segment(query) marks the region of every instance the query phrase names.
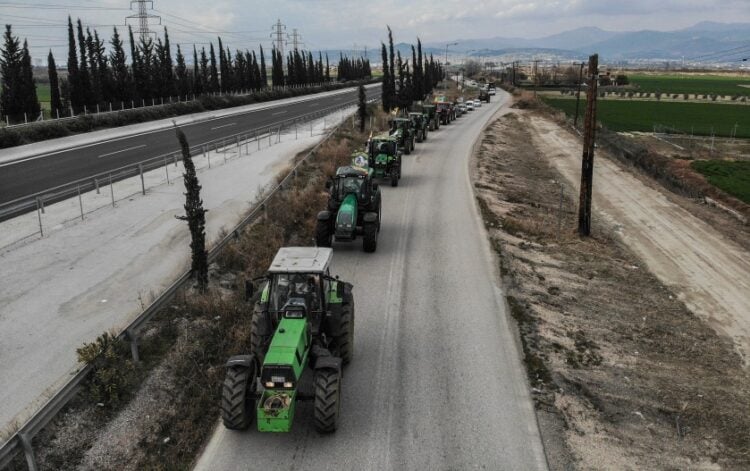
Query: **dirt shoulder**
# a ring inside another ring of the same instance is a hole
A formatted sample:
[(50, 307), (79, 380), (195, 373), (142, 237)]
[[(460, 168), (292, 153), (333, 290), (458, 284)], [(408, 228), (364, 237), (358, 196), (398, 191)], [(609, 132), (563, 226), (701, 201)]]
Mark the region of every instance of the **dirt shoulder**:
[[(498, 254), (509, 304), (521, 331), (526, 362), (551, 469), (655, 469), (740, 469), (750, 464), (750, 378), (730, 339), (717, 333), (703, 317), (693, 314), (675, 292), (651, 272), (642, 254), (623, 245), (624, 226), (613, 219), (607, 208), (595, 207), (595, 237), (580, 240), (575, 234), (577, 194), (553, 163), (566, 158), (541, 141), (530, 112), (514, 111), (489, 126), (473, 165), (475, 191), (493, 246)], [(654, 227), (654, 234), (677, 231), (690, 236), (682, 225), (671, 227)], [(595, 186), (611, 188), (604, 177), (595, 174)], [(559, 138), (551, 127), (547, 131), (549, 139)], [(653, 205), (669, 205), (663, 198)]]

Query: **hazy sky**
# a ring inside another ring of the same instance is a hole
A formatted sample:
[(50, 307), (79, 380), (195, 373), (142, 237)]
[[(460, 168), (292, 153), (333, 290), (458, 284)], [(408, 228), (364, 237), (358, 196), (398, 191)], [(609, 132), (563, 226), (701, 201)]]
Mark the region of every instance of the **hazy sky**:
[[(529, 38), (544, 36), (583, 26), (596, 26), (610, 30), (637, 30), (641, 29), (672, 30), (690, 26), (701, 21), (750, 22), (750, 0), (569, 0), (533, 1), (505, 0), (254, 0), (154, 0), (152, 14), (161, 16), (161, 23), (168, 26), (173, 43), (188, 44), (205, 43), (219, 34), (233, 49), (257, 47), (259, 43), (270, 47), (271, 24), (280, 18), (290, 36), (295, 28), (301, 33), (305, 48), (353, 49), (353, 45), (375, 47), (385, 38), (385, 24), (393, 28), (396, 41), (412, 42), (418, 34), (424, 42), (443, 42), (454, 39), (508, 36)], [(61, 62), (66, 52), (66, 18), (69, 13), (74, 19), (80, 17), (85, 24), (96, 26), (102, 36), (109, 38), (113, 25), (124, 25), (129, 14), (130, 0), (0, 0), (0, 21), (13, 24), (15, 35), (28, 38), (34, 56), (39, 59), (51, 47)], [(155, 28), (159, 21), (152, 20)]]

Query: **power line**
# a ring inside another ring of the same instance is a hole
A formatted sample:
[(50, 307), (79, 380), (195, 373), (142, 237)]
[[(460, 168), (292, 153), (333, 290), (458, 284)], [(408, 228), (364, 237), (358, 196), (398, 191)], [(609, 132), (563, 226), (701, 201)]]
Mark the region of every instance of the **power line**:
[(139, 9), (137, 14), (126, 17), (126, 23), (128, 19), (138, 19), (138, 28), (137, 32), (142, 41), (148, 41), (151, 37), (151, 35), (156, 33), (151, 32), (149, 28), (151, 19), (158, 19), (161, 25), (161, 17), (159, 16), (148, 13), (147, 4), (150, 4), (150, 9), (153, 9), (153, 0), (130, 0), (131, 10), (135, 3)]
[(106, 11), (117, 11), (130, 10), (127, 8), (110, 7), (100, 6), (67, 5), (65, 4), (28, 3), (6, 2), (0, 2), (0, 6), (9, 8), (28, 9), (55, 10), (83, 10)]

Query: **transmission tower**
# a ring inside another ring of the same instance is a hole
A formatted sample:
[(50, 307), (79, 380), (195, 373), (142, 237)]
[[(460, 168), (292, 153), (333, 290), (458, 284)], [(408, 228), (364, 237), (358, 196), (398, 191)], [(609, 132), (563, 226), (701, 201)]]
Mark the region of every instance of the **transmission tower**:
[(302, 39), (301, 33), (300, 35), (295, 27), (293, 30), (292, 36), (292, 40), (293, 50), (298, 50), (300, 45), (301, 46), (305, 44), (304, 43), (301, 39)]
[(286, 25), (283, 25), (279, 18), (276, 24), (272, 25), (272, 32), (270, 36), (274, 44), (274, 46), (283, 58), (284, 45), (288, 35), (285, 33), (286, 29)]
[[(126, 21), (130, 19), (137, 19), (138, 21), (136, 32), (143, 41), (150, 40), (151, 36), (157, 34), (149, 29), (151, 19), (155, 19), (158, 20), (158, 24), (161, 24), (161, 17), (156, 15), (151, 14), (147, 11), (154, 8), (153, 0), (130, 0), (130, 7), (132, 10), (134, 5), (137, 5), (137, 14), (126, 17)], [(147, 6), (148, 3), (151, 6)]]

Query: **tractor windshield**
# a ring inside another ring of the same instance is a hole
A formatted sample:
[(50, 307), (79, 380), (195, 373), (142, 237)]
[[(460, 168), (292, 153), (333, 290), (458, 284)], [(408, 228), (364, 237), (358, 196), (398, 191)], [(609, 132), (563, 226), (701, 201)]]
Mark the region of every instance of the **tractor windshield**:
[(319, 275), (315, 274), (292, 273), (290, 274), (278, 274), (274, 275), (271, 281), (269, 296), (269, 312), (280, 312), (291, 298), (304, 299), (307, 312), (317, 311), (321, 309), (320, 296), (320, 282)]
[(379, 154), (394, 155), (395, 153), (395, 142), (387, 141), (382, 141), (378, 142), (373, 142), (372, 148), (372, 153), (375, 155)]
[(363, 185), (363, 179), (353, 176), (337, 178), (335, 189), (335, 194), (338, 201), (342, 201), (346, 195), (352, 193), (356, 195), (358, 199), (362, 199)]

